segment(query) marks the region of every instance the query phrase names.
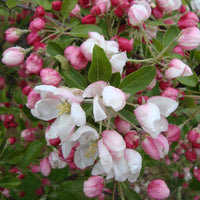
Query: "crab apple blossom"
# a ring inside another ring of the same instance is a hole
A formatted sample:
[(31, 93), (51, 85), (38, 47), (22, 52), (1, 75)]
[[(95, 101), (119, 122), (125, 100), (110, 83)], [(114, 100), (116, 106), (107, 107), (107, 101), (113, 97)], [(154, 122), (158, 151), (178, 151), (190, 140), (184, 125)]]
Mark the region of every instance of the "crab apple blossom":
[(15, 27), (10, 27), (12, 28), (9, 28), (5, 31), (6, 39), (7, 42), (14, 43), (19, 39), (20, 35), (20, 29)]
[(163, 200), (169, 197), (170, 193), (170, 191), (166, 184), (163, 180), (159, 179), (155, 179), (157, 180), (152, 181), (148, 184), (147, 191), (148, 195), (153, 199), (158, 200)]
[(136, 149), (138, 147), (140, 139), (136, 131), (133, 130), (133, 131), (126, 132), (125, 137), (126, 147), (132, 149)]
[(42, 58), (38, 55), (34, 53), (33, 53), (27, 58), (26, 63), (26, 70), (31, 74), (38, 74), (41, 70), (43, 66), (43, 62), (44, 63)]
[(43, 158), (40, 162), (40, 171), (43, 175), (47, 177), (47, 175), (48, 177), (51, 171), (51, 166), (49, 162), (48, 158)]
[(80, 47), (72, 46), (67, 46), (69, 47), (65, 48), (64, 54), (67, 60), (71, 63), (72, 67), (76, 70), (80, 70), (84, 69), (87, 65), (88, 64), (88, 60), (87, 60), (82, 52)]
[(147, 103), (139, 106), (134, 110), (134, 113), (138, 121), (143, 129), (153, 137), (155, 138), (163, 131), (167, 131), (168, 127), (168, 123), (165, 117), (168, 117), (171, 113), (175, 111), (178, 106), (178, 102), (170, 98), (166, 97), (158, 96), (153, 96), (155, 97), (150, 97), (147, 101)]
[(44, 68), (46, 69), (42, 69), (40, 72), (40, 75), (42, 84), (47, 85), (58, 86), (61, 81), (61, 78), (59, 74), (56, 70), (49, 68)]
[(30, 23), (29, 28), (32, 32), (36, 32), (42, 30), (43, 29), (45, 25), (45, 21), (44, 20), (40, 18), (37, 18), (35, 19)]
[(177, 23), (180, 29), (184, 29), (186, 28), (195, 26), (196, 27), (198, 22), (199, 22), (198, 16), (193, 12), (191, 11), (189, 11), (182, 16), (181, 17), (178, 22), (179, 23)]
[(69, 13), (70, 17), (76, 17), (80, 18), (81, 17), (80, 12), (80, 8), (79, 4), (76, 4), (76, 5), (70, 13), (70, 15)]
[(122, 136), (120, 134), (113, 130), (106, 130), (101, 133), (102, 137), (103, 138), (98, 141), (98, 146), (99, 156), (100, 160), (96, 163), (92, 171), (92, 175), (106, 174), (106, 180), (109, 180), (113, 178), (117, 181), (122, 182), (128, 179), (130, 183), (131, 182), (135, 182), (137, 179), (140, 173), (142, 161), (142, 159), (140, 155), (137, 151), (130, 149), (126, 149), (126, 145), (124, 140)]
[(104, 186), (104, 179), (100, 176), (92, 176), (87, 179), (89, 180), (84, 181), (84, 185), (83, 190), (84, 194), (89, 198), (97, 197), (98, 196), (102, 193)]
[(119, 132), (124, 134), (128, 132), (129, 130), (130, 132), (130, 124), (127, 122), (123, 120), (118, 116), (115, 118), (114, 124), (115, 122), (115, 126), (118, 131)]
[(193, 75), (193, 73), (190, 67), (181, 61), (182, 60), (176, 59), (172, 59), (169, 64), (169, 68), (165, 71), (165, 77), (168, 79), (172, 79), (182, 76), (189, 76)]
[(59, 169), (63, 168), (67, 166), (67, 162), (66, 162), (59, 157), (56, 151), (52, 151), (54, 152), (51, 152), (48, 158), (50, 164), (52, 168), (56, 168)]
[(200, 45), (200, 30), (196, 27), (190, 27), (183, 29), (180, 36), (178, 40), (179, 44), (183, 49), (188, 50), (192, 50), (196, 48)]
[(106, 111), (106, 107), (110, 107), (115, 111), (117, 111), (122, 110), (126, 103), (126, 98), (125, 93), (124, 93), (119, 89), (112, 86), (107, 86), (109, 85), (105, 82), (103, 81), (98, 81), (91, 84), (84, 90), (83, 95), (84, 98), (93, 98), (93, 113), (95, 120), (96, 121), (100, 121), (107, 118)]
[(152, 158), (156, 160), (158, 160), (164, 158), (164, 156), (168, 154), (169, 150), (169, 145), (168, 141), (166, 137), (160, 134), (159, 134), (157, 138), (153, 138), (150, 136), (145, 137), (145, 138), (141, 143), (144, 150), (146, 154), (147, 154)]
[(11, 47), (9, 48), (3, 52), (2, 57), (3, 55), (2, 59), (2, 63), (3, 63), (8, 66), (12, 66), (11, 67), (19, 65), (23, 63), (24, 61), (25, 53), (25, 49), (20, 47)]
[(171, 124), (169, 124), (168, 129), (165, 133), (164, 131), (164, 134), (166, 137), (169, 143), (170, 142), (175, 142), (179, 140), (181, 135), (180, 132), (180, 128), (178, 126)]
[(59, 137), (62, 143), (67, 138), (76, 126), (83, 126), (86, 122), (86, 117), (84, 112), (80, 105), (82, 98), (77, 96), (77, 90), (71, 90), (67, 88), (57, 88), (53, 86), (46, 85), (35, 86), (34, 91), (40, 95), (41, 99), (36, 102), (34, 107), (31, 110), (32, 115), (40, 119), (47, 121), (56, 118), (56, 119), (51, 126), (47, 128), (46, 134), (48, 137), (48, 139), (53, 139)]
[(35, 140), (37, 138), (35, 136), (36, 128), (30, 128), (23, 130), (21, 133), (21, 137), (25, 139), (26, 142), (31, 142)]
[(165, 11), (171, 11), (176, 10), (180, 8), (182, 4), (181, 0), (156, 0), (158, 6), (160, 10)]
[(162, 96), (172, 98), (172, 99), (177, 100), (177, 99), (179, 92), (178, 90), (171, 87), (166, 88), (163, 92), (162, 95)]
[(197, 0), (191, 0), (191, 5), (192, 9), (196, 11), (197, 9), (197, 11), (200, 10), (200, 2)]
[(129, 23), (134, 26), (137, 26), (141, 24), (149, 18), (151, 14), (151, 8), (148, 2), (147, 2), (143, 0), (141, 1), (138, 2), (138, 3), (131, 6), (128, 11), (128, 15)]

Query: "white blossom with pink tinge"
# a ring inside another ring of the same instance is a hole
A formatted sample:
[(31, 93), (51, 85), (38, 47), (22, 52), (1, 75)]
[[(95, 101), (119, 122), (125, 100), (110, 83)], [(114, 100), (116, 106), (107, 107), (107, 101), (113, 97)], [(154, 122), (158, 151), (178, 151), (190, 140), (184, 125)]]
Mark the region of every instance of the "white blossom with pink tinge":
[(170, 98), (161, 96), (155, 96), (148, 99), (146, 104), (138, 106), (135, 110), (134, 113), (136, 117), (142, 128), (154, 138), (155, 138), (163, 131), (167, 131), (168, 129), (168, 122), (166, 118), (164, 117), (168, 117), (171, 113), (175, 111), (178, 106), (178, 102)]
[(107, 180), (109, 180), (113, 178), (117, 181), (123, 182), (127, 179), (131, 182), (135, 182), (139, 176), (142, 164), (142, 159), (139, 153), (136, 151), (132, 149), (126, 149), (126, 145), (124, 140), (122, 136), (120, 134), (113, 130), (107, 130), (102, 132), (102, 138), (98, 142), (99, 160), (94, 167), (92, 171), (92, 175), (98, 175), (100, 174), (104, 176), (105, 175)]
[(172, 79), (182, 76), (189, 76), (193, 75), (193, 73), (190, 67), (181, 61), (182, 60), (176, 59), (172, 59), (169, 64), (169, 68), (165, 71), (165, 75), (167, 79)]
[(59, 137), (62, 142), (67, 138), (74, 128), (76, 126), (83, 126), (86, 122), (86, 118), (85, 113), (81, 107), (80, 104), (82, 100), (77, 94), (77, 90), (72, 90), (65, 88), (57, 88), (53, 86), (47, 85), (35, 86), (34, 91), (40, 95), (41, 99), (36, 102), (34, 108), (31, 109), (31, 113), (37, 118), (47, 121), (56, 118), (52, 125), (47, 129), (46, 134), (50, 140)]
[(108, 86), (108, 85), (106, 82), (102, 81), (98, 81), (96, 82), (91, 84), (84, 90), (83, 95), (84, 98), (93, 98), (93, 113), (95, 120), (96, 121), (100, 121), (107, 118), (106, 111), (106, 107), (110, 107), (114, 110), (117, 111), (122, 110), (126, 103), (126, 97), (124, 93), (119, 89), (112, 86)]

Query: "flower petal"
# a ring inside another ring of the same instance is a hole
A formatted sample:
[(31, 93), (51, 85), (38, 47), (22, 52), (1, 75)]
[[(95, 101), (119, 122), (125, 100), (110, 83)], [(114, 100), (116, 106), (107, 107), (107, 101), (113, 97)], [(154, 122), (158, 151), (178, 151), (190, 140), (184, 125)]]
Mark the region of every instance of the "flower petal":
[(86, 121), (86, 116), (84, 111), (80, 105), (81, 104), (75, 103), (73, 102), (71, 105), (71, 112), (70, 114), (74, 121), (75, 125), (80, 126), (81, 126), (85, 125)]
[(102, 93), (103, 99), (104, 104), (109, 107), (112, 107), (115, 111), (119, 111), (120, 110), (125, 106), (126, 102), (126, 97), (124, 93), (119, 89), (112, 86), (108, 86), (104, 88)]
[(84, 98), (89, 97), (94, 97), (98, 95), (101, 96), (103, 90), (108, 84), (106, 82), (102, 81), (99, 81), (95, 82), (91, 84), (84, 90), (83, 95)]
[(102, 102), (101, 98), (99, 96), (95, 96), (95, 98), (93, 100), (93, 113), (95, 121), (95, 122), (103, 120), (107, 118), (107, 116), (105, 112), (105, 107)]
[(160, 111), (160, 113), (166, 117), (167, 117), (173, 112), (177, 109), (178, 105), (178, 102), (170, 98), (161, 96), (154, 96), (150, 98), (147, 101), (147, 103), (152, 103), (158, 107)]
[(38, 101), (37, 102), (34, 109), (31, 109), (31, 112), (33, 116), (46, 121), (53, 119), (59, 116), (59, 109), (56, 107), (61, 104), (60, 100), (53, 98), (50, 98), (46, 99), (42, 99)]
[(43, 99), (50, 95), (54, 94), (53, 93), (57, 88), (51, 85), (39, 85), (41, 86), (36, 86), (34, 89), (35, 92), (39, 94), (40, 94), (41, 98)]

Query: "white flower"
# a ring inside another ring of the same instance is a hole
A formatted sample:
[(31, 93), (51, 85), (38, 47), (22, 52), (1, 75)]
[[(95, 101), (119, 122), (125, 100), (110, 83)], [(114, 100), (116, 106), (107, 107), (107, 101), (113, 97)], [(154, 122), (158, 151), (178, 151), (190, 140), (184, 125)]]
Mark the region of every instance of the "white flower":
[(119, 89), (112, 86), (108, 86), (106, 82), (102, 81), (98, 81), (96, 82), (91, 84), (84, 90), (83, 95), (84, 98), (89, 97), (93, 97), (93, 113), (95, 120), (96, 121), (100, 121), (107, 118), (106, 111), (106, 106), (111, 108), (116, 111), (122, 110), (126, 103), (126, 97), (124, 93)]
[(166, 97), (159, 96), (155, 96), (153, 97), (152, 97), (147, 100), (147, 104), (141, 105), (136, 108), (134, 112), (135, 115), (142, 128), (154, 138), (156, 138), (159, 134), (159, 133), (163, 131), (167, 131), (168, 127), (168, 122), (166, 118), (164, 117), (168, 117), (173, 111), (175, 111), (178, 106), (178, 102), (170, 98)]

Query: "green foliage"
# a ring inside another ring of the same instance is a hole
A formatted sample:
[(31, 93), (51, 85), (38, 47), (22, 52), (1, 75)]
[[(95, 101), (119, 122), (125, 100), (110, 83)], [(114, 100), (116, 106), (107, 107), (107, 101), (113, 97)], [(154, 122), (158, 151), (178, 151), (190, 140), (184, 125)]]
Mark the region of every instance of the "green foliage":
[(88, 74), (88, 79), (90, 82), (94, 82), (102, 80), (103, 81), (109, 81), (112, 75), (112, 68), (110, 63), (108, 59), (105, 54), (104, 50), (100, 47), (96, 45), (95, 45), (93, 49), (93, 54), (91, 66), (90, 66)]
[(16, 6), (18, 2), (17, 0), (7, 0), (6, 3), (7, 7), (10, 9)]
[(66, 19), (69, 15), (69, 14), (73, 9), (76, 5), (78, 1), (79, 0), (72, 0), (74, 1), (68, 0), (64, 0), (62, 3), (61, 14), (63, 17), (63, 19)]
[(122, 81), (120, 85), (120, 87), (124, 92), (128, 93), (133, 94), (140, 91), (144, 90), (151, 82), (155, 76), (156, 75), (156, 71), (155, 67), (151, 66), (145, 66), (147, 67), (143, 67), (135, 72), (132, 73), (125, 77)]

